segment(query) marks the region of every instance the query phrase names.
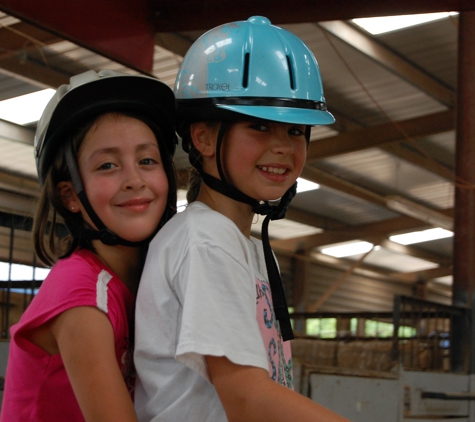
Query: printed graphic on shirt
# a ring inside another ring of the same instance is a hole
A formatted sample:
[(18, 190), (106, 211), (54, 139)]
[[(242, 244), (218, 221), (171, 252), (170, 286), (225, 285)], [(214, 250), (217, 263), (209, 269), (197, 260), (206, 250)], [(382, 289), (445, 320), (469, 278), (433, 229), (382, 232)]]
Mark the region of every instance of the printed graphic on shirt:
[(279, 324), (275, 317), (272, 301), (272, 296), (269, 284), (266, 280), (260, 280), (256, 278), (256, 294), (257, 320), (266, 349), (269, 366), (269, 372), (272, 379), (282, 385), (286, 386), (293, 390), (292, 360), (291, 355), (290, 342), (283, 342), (279, 328)]
[(119, 361), (121, 365), (121, 371), (125, 381), (131, 393), (134, 390), (135, 384), (135, 378), (136, 376), (131, 347), (130, 346), (130, 340), (128, 337), (124, 337), (123, 342), (120, 359)]

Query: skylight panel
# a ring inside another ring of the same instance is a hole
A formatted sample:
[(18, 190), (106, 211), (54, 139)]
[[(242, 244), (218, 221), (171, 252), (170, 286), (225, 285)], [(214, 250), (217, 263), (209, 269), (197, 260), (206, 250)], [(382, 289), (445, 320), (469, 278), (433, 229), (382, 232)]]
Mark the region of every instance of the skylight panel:
[(454, 236), (452, 231), (451, 231), (440, 228), (434, 228), (425, 230), (412, 232), (403, 234), (390, 236), (389, 239), (394, 242), (404, 245), (408, 245), (446, 238)]
[(450, 17), (448, 16), (459, 14), (456, 12), (443, 12), (441, 13), (420, 14), (412, 15), (389, 16), (381, 17), (367, 18), (353, 19), (352, 21), (356, 24), (372, 34), (376, 35), (392, 31), (398, 30), (417, 25), (445, 18)]
[(320, 185), (318, 184), (302, 178), (298, 178), (297, 181), (298, 182), (297, 187), (297, 193), (300, 193), (312, 190), (320, 189)]
[(368, 252), (373, 248), (374, 244), (364, 241), (353, 241), (351, 242), (346, 242), (339, 244), (323, 248), (321, 250), (322, 253), (328, 255), (338, 258), (341, 258), (355, 255), (359, 255)]
[(0, 119), (2, 119), (16, 124), (23, 125), (35, 122), (39, 120), (47, 104), (56, 91), (52, 89), (46, 89), (39, 91), (24, 95), (1, 101), (0, 102)]

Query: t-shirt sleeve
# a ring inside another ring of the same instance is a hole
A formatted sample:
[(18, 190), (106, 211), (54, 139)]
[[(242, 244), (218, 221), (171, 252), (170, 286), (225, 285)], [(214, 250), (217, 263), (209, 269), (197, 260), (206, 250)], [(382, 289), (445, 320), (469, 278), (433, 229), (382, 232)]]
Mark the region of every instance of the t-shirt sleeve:
[(39, 291), (23, 315), (21, 320), (12, 330), (12, 335), (16, 335), (20, 346), (24, 345), (20, 337), (24, 331), (36, 328), (46, 323), (63, 312), (74, 307), (81, 306), (97, 306), (98, 302), (98, 275), (88, 265), (71, 265), (71, 260), (67, 266), (60, 261), (52, 270), (41, 286)]
[(209, 380), (204, 360), (205, 355), (224, 356), (235, 364), (255, 366), (268, 370), (264, 346), (256, 320), (256, 289), (252, 271), (246, 265), (242, 256), (234, 256), (218, 246), (198, 244), (189, 248), (180, 268), (177, 283), (177, 294), (183, 306), (183, 311), (176, 353), (176, 359)]

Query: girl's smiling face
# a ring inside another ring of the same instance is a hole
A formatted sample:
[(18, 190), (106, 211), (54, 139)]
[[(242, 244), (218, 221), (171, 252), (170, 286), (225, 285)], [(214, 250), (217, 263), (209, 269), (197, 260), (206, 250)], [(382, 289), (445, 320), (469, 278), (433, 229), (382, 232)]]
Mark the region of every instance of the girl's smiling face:
[[(84, 138), (78, 154), (78, 165), (87, 198), (95, 211), (107, 228), (128, 241), (140, 241), (146, 239), (154, 233), (166, 208), (168, 192), (168, 180), (163, 165), (156, 137), (148, 125), (137, 119), (118, 114), (105, 114), (93, 125)], [(85, 220), (93, 226), (87, 214), (80, 205), (81, 211)]]
[(280, 198), (295, 183), (301, 172), (306, 161), (307, 143), (305, 136), (305, 125), (288, 124), (269, 121), (253, 121), (251, 122), (239, 122), (232, 125), (226, 134), (222, 146), (223, 168), (228, 182), (247, 195), (258, 200), (274, 200)]

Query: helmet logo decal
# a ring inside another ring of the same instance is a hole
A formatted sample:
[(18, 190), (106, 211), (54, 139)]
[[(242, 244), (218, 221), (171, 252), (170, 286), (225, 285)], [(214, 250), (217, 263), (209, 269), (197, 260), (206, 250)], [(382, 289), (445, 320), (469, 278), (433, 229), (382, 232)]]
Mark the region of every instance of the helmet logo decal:
[(230, 85), (226, 83), (207, 83), (206, 86), (206, 90), (213, 91), (222, 91), (226, 92), (230, 91)]

